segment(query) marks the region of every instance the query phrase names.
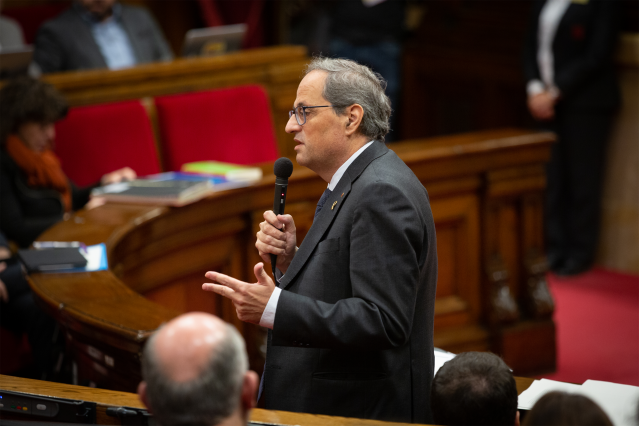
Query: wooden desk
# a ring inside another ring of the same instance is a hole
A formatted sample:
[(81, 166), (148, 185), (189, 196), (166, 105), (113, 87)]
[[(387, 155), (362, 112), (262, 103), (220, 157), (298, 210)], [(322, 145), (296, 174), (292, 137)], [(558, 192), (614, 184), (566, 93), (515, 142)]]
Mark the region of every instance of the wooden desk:
[[(79, 377), (108, 389), (134, 391), (140, 379), (139, 355), (146, 339), (157, 327), (182, 312), (198, 310), (214, 313), (237, 327), (246, 339), (252, 369), (260, 372), (264, 361), (265, 329), (239, 322), (230, 301), (201, 290), (205, 271), (217, 270), (248, 282), (254, 280), (252, 266), (260, 260), (253, 245), (263, 211), (271, 209), (274, 178), (267, 163), (265, 177), (254, 186), (220, 193), (182, 208), (116, 204), (108, 204), (89, 211), (83, 210), (44, 233), (39, 240), (80, 241), (90, 244), (106, 242), (110, 270), (92, 273), (66, 274), (33, 274), (30, 279), (31, 287), (49, 313), (65, 327), (68, 344), (77, 359)], [(437, 230), (438, 284), (435, 312), (435, 345), (449, 351), (488, 350), (501, 354), (517, 375), (555, 368), (555, 329), (552, 320), (552, 300), (536, 298), (544, 283), (542, 224), (542, 194), (545, 184), (543, 167), (555, 135), (511, 129), (396, 143), (390, 147), (409, 165), (428, 190)], [(312, 224), (316, 203), (327, 184), (307, 168), (296, 166), (289, 182), (287, 213), (294, 215), (300, 242)]]
[[(120, 424), (117, 418), (106, 416), (106, 408), (113, 406), (117, 407), (122, 406), (140, 408), (145, 408), (138, 398), (137, 394), (99, 389), (26, 379), (0, 375), (0, 389), (22, 392), (34, 395), (55, 397), (97, 402), (97, 415), (96, 423), (101, 425)], [(289, 425), (312, 426), (329, 426), (346, 425), (379, 426), (390, 425), (391, 423), (378, 421), (347, 418), (258, 409), (254, 409), (251, 413), (251, 421)], [(515, 377), (519, 395), (532, 384), (533, 379)], [(399, 423), (392, 423), (396, 425), (402, 425)]]

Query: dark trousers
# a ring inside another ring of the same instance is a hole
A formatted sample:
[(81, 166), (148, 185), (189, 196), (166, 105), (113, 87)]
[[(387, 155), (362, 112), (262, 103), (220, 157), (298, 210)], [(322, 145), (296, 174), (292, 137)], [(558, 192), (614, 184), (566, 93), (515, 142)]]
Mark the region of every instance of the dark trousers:
[(546, 246), (551, 269), (559, 270), (567, 264), (582, 265), (584, 269), (590, 266), (595, 258), (599, 235), (602, 190), (606, 147), (614, 112), (571, 111), (563, 109), (559, 106), (556, 111), (556, 118), (551, 124), (551, 129), (558, 135), (558, 142), (553, 146), (551, 159), (547, 166), (546, 229)]
[(0, 302), (0, 325), (17, 334), (26, 333), (31, 347), (35, 365), (34, 371), (26, 374), (32, 378), (45, 380), (50, 379), (57, 356), (60, 352), (59, 344), (54, 341), (56, 326), (55, 321), (44, 312), (37, 304), (35, 298), (22, 274), (20, 265), (15, 262), (8, 262), (8, 267), (0, 276), (9, 293), (9, 303)]

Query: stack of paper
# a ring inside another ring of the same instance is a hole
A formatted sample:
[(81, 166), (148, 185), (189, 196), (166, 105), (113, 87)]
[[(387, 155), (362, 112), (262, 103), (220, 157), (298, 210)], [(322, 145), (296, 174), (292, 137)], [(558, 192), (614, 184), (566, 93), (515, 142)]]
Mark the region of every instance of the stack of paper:
[(581, 393), (589, 397), (599, 404), (602, 409), (607, 413), (614, 425), (636, 425), (639, 419), (635, 419), (639, 402), (639, 387), (600, 381), (588, 380), (581, 386)]
[(444, 351), (438, 348), (435, 348), (434, 351), (435, 364), (434, 367), (434, 375), (436, 374), (438, 370), (442, 367), (444, 363), (452, 359), (457, 355), (455, 354), (450, 352)]
[(534, 405), (542, 396), (551, 391), (562, 391), (572, 393), (579, 393), (581, 389), (581, 385), (574, 384), (544, 379), (539, 380), (535, 380), (531, 386), (525, 391), (520, 394), (518, 400), (518, 409), (530, 410)]

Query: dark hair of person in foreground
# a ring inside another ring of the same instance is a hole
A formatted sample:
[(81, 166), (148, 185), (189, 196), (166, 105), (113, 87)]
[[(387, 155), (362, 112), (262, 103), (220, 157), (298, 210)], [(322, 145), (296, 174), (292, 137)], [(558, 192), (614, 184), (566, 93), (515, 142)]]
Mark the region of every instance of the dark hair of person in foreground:
[(613, 424), (605, 412), (592, 400), (586, 396), (557, 391), (553, 391), (546, 394), (537, 401), (525, 418), (523, 426), (598, 426), (603, 425), (608, 426), (612, 426)]
[(0, 144), (4, 143), (8, 135), (17, 132), (21, 125), (31, 122), (42, 124), (51, 124), (65, 117), (68, 111), (68, 105), (65, 99), (52, 85), (30, 77), (19, 77), (8, 82), (0, 91)]
[(458, 355), (443, 365), (434, 377), (431, 392), (431, 401), (434, 423), (440, 425), (505, 425), (510, 426), (519, 424), (517, 405), (518, 396), (515, 381), (511, 371), (502, 359), (494, 354), (486, 352), (466, 352)]

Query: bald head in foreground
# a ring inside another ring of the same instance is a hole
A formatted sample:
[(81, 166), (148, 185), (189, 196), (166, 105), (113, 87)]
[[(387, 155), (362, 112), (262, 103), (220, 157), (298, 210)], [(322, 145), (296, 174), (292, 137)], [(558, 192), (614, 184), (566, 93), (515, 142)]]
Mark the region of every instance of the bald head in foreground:
[(152, 335), (145, 347), (142, 360), (142, 372), (143, 380), (138, 387), (139, 397), (160, 425), (199, 425), (214, 426), (247, 425), (250, 409), (254, 407), (258, 381), (257, 373), (249, 371), (244, 341), (235, 328), (216, 317), (205, 313), (188, 313), (175, 318)]

